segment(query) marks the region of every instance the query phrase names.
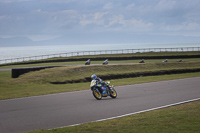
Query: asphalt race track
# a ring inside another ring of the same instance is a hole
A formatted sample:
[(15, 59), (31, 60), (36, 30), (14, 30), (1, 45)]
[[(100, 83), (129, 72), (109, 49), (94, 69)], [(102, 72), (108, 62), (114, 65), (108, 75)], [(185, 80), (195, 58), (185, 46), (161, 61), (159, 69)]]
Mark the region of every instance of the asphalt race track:
[[(200, 77), (192, 78), (157, 82), (115, 87), (119, 96), (115, 99), (107, 97), (99, 101), (94, 98), (90, 90), (73, 92), (30, 97), (25, 98), (21, 98), (6, 100), (0, 100), (0, 130), (2, 133), (17, 132), (22, 132), (34, 130), (39, 129), (49, 129), (71, 125), (104, 119), (140, 111), (158, 107), (175, 103), (193, 99), (200, 98)], [(89, 82), (88, 85), (89, 88)]]

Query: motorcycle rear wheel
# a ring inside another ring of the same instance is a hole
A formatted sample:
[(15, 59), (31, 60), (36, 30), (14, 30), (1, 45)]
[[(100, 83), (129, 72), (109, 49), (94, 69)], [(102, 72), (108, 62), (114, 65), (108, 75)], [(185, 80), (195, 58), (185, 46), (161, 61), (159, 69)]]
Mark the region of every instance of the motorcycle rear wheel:
[(117, 97), (117, 93), (115, 89), (114, 88), (110, 88), (109, 90), (110, 94), (110, 97), (115, 98)]
[(97, 100), (101, 100), (102, 98), (102, 96), (100, 92), (95, 89), (93, 89), (93, 95)]

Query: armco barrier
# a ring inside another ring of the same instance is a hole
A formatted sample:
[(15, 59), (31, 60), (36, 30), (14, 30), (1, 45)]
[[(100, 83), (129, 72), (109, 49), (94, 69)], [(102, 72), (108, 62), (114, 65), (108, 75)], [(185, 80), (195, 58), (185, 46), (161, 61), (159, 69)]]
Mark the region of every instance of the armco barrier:
[[(104, 75), (100, 75), (98, 76), (104, 80), (118, 79), (127, 78), (139, 77), (146, 76), (152, 76), (161, 75), (174, 74), (187, 73), (196, 72), (200, 72), (200, 68), (196, 68), (192, 69), (180, 69), (164, 70), (154, 71), (138, 72), (132, 73), (118, 74)], [(51, 82), (49, 83), (56, 84), (64, 84), (73, 83), (90, 82), (91, 80), (91, 78), (90, 77), (86, 77), (83, 79), (72, 80), (68, 80), (61, 82)]]
[[(90, 58), (91, 61), (100, 61), (108, 59), (111, 61), (114, 60), (112, 61), (117, 60), (134, 60), (149, 59), (177, 59), (192, 58), (200, 58), (200, 55), (181, 55), (177, 56), (139, 56), (123, 57), (104, 57)], [(29, 64), (45, 63), (56, 62), (63, 62), (78, 61), (86, 61), (89, 59), (87, 58), (77, 58), (73, 59), (66, 59), (50, 60), (39, 61), (27, 62), (21, 62), (13, 64), (14, 65)]]
[(17, 78), (21, 75), (25, 73), (27, 73), (31, 71), (36, 71), (48, 68), (58, 67), (60, 66), (45, 66), (47, 67), (43, 66), (45, 67), (37, 67), (23, 68), (13, 68), (12, 71), (12, 78)]

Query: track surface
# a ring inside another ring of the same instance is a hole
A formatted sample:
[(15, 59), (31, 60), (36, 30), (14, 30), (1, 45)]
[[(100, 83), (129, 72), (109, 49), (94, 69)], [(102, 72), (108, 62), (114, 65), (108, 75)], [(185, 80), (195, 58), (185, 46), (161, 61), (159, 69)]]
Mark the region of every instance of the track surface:
[(48, 129), (70, 125), (88, 122), (126, 114), (148, 109), (192, 99), (199, 98), (200, 96), (200, 77), (195, 77), (197, 78), (192, 78), (166, 81), (147, 83), (132, 85), (122, 86), (116, 87), (119, 96), (115, 99), (108, 97), (103, 99), (99, 101), (94, 98), (90, 90), (73, 92), (30, 97), (26, 98), (22, 98), (6, 100), (0, 100), (0, 131), (4, 133), (11, 132), (21, 132), (39, 129)]

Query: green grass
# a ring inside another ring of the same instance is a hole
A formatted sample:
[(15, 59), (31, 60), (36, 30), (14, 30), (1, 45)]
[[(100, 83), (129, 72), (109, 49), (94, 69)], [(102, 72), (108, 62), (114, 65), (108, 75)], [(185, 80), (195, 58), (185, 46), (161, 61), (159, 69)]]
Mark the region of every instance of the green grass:
[(68, 80), (76, 80), (85, 79), (86, 77), (90, 77), (93, 73), (101, 77), (100, 75), (120, 74), (137, 72), (152, 71), (164, 70), (177, 69), (200, 68), (200, 62), (183, 62), (181, 63), (155, 63), (135, 64), (131, 64), (111, 65), (106, 65), (86, 66), (78, 66), (62, 67), (58, 67), (49, 69), (45, 69), (40, 71), (35, 72), (31, 72), (20, 76), (20, 77), (16, 79), (11, 80), (15, 83), (25, 83), (29, 82), (40, 84), (48, 83), (53, 82), (64, 82)]
[(152, 111), (128, 116), (120, 118), (105, 121), (99, 122), (92, 122), (85, 124), (84, 124), (77, 126), (61, 128), (49, 130), (41, 130), (29, 132), (30, 133), (84, 133), (102, 133), (100, 132), (109, 133), (135, 133), (133, 132), (140, 133), (193, 133), (199, 133), (200, 131), (199, 122), (200, 124), (200, 101), (194, 101), (196, 102), (192, 102), (175, 106), (170, 107)]

